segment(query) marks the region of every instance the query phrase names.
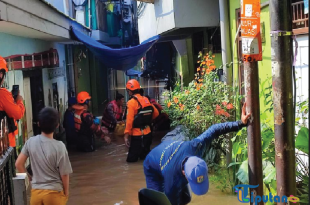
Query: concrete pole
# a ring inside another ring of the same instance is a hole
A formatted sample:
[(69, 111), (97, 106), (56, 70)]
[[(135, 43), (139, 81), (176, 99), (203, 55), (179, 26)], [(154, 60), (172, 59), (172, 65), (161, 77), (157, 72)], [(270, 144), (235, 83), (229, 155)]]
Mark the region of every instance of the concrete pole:
[[(222, 51), (222, 60), (224, 75), (224, 80), (226, 84), (232, 86), (233, 84), (232, 66), (227, 67), (226, 64), (230, 64), (232, 61), (232, 55), (230, 39), (230, 32), (229, 15), (229, 11), (228, 0), (219, 0), (220, 18), (221, 39)], [(228, 146), (228, 151), (226, 155), (226, 165), (228, 166), (232, 161), (232, 144), (231, 140), (232, 134), (229, 135)], [(232, 93), (229, 94), (232, 95)]]
[[(293, 46), (292, 45), (292, 28), (291, 5), (291, 0), (270, 0), (270, 6), (271, 38), (271, 56), (272, 64), (273, 86), (274, 115), (275, 137), (275, 150), (276, 154), (275, 158), (276, 170), (277, 193), (280, 197), (293, 195), (296, 196), (296, 181), (295, 152), (294, 129), (294, 120), (293, 99), (292, 67)], [(280, 205), (284, 205), (286, 203), (277, 203)]]
[(232, 55), (230, 39), (229, 13), (228, 0), (219, 0), (220, 16), (220, 23), (221, 35), (222, 59), (225, 81), (228, 85), (232, 85), (233, 80), (232, 77), (232, 67), (230, 66), (228, 67), (224, 66), (228, 63), (229, 65), (232, 61)]
[[(251, 113), (252, 115), (248, 124), (247, 130), (248, 148), (248, 165), (249, 181), (250, 185), (260, 185), (256, 188), (249, 191), (254, 192), (254, 197), (258, 195), (262, 197), (263, 195), (263, 182), (262, 159), (261, 137), (260, 122), (260, 114), (259, 91), (259, 87), (258, 62), (244, 62), (244, 71), (246, 99), (246, 103), (247, 107), (246, 108), (247, 112)], [(264, 205), (264, 202), (259, 202), (258, 205)], [(256, 204), (252, 202), (251, 202), (250, 204)]]

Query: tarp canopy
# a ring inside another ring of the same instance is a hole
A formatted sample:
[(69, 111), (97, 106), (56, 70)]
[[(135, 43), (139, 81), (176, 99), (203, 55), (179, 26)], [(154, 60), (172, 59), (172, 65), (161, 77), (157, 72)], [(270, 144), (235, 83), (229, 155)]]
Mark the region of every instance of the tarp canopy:
[(138, 62), (153, 45), (159, 40), (160, 36), (155, 36), (141, 43), (140, 45), (128, 48), (115, 49), (105, 46), (88, 36), (72, 27), (71, 30), (72, 38), (82, 42), (106, 67), (111, 68), (117, 70), (121, 70), (125, 71), (130, 69), (136, 66)]
[(133, 69), (128, 69), (130, 70), (126, 70), (126, 72), (125, 72), (127, 76), (137, 77), (141, 77), (141, 76), (143, 72), (138, 71)]

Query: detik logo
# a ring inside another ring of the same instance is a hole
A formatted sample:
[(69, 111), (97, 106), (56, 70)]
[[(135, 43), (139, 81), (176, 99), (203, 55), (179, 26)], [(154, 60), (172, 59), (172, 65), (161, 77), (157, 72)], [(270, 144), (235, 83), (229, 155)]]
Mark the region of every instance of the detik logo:
[[(244, 203), (248, 203), (251, 201), (253, 204), (255, 201), (255, 205), (262, 201), (265, 203), (269, 201), (272, 202), (283, 202), (287, 203), (289, 201), (295, 203), (299, 202), (299, 198), (292, 195), (290, 197), (284, 196), (283, 195), (281, 199), (279, 195), (273, 196), (270, 192), (269, 195), (258, 196), (254, 196), (254, 194), (252, 191), (249, 199), (248, 196), (248, 190), (251, 188), (256, 188), (260, 185), (236, 185), (234, 188), (234, 189), (237, 194), (237, 198), (240, 202)], [(242, 189), (243, 187), (243, 191)]]

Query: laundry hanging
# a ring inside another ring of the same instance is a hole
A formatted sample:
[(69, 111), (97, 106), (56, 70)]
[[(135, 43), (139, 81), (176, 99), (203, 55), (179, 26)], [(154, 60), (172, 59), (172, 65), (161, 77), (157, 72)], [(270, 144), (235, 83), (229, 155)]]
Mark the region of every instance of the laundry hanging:
[(128, 48), (114, 49), (106, 46), (100, 43), (88, 36), (72, 27), (71, 28), (71, 34), (73, 39), (80, 41), (104, 64), (107, 68), (111, 68), (117, 70), (121, 70), (125, 71), (130, 69), (136, 66), (138, 62), (153, 45), (158, 41), (160, 37), (158, 35), (151, 38), (141, 43), (140, 45)]

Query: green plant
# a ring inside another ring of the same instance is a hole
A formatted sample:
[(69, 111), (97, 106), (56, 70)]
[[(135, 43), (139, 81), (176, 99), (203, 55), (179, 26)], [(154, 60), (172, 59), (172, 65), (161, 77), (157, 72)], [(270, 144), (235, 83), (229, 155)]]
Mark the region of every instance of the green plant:
[(303, 155), (306, 158), (310, 157), (309, 156), (309, 144), (308, 146), (309, 138), (309, 129), (305, 127), (302, 127), (299, 131), (296, 138), (295, 145), (297, 149), (302, 152), (296, 153), (297, 180), (298, 178), (297, 187), (297, 195), (300, 199), (300, 203), (303, 204), (309, 204), (308, 196), (309, 194), (309, 183), (308, 185), (309, 177), (309, 166), (302, 158)]
[(181, 82), (177, 82), (173, 91), (164, 93), (164, 95), (171, 97), (166, 101), (165, 112), (168, 114), (172, 121), (172, 126), (183, 125), (190, 130), (191, 137), (196, 137), (203, 132), (213, 124), (225, 121), (230, 117), (235, 106), (232, 103), (234, 99), (228, 95), (232, 90), (233, 88), (221, 82), (216, 81), (218, 77), (216, 72), (217, 70), (213, 64), (212, 55), (210, 54), (203, 55), (200, 52), (199, 59), (200, 67), (197, 68), (197, 72), (195, 75), (195, 79), (186, 87), (182, 86)]
[(233, 188), (233, 183), (231, 180), (231, 173), (224, 167), (218, 167), (216, 171), (212, 172), (213, 173), (209, 175), (209, 179), (210, 183), (215, 185), (217, 189), (221, 190), (221, 191), (226, 193), (231, 191)]
[[(272, 93), (272, 86), (269, 87), (271, 78), (267, 78), (265, 81), (261, 82), (261, 87), (260, 98), (263, 98), (264, 105), (267, 109), (260, 113), (261, 125), (262, 150), (263, 168), (263, 176), (264, 186), (267, 190), (273, 194), (277, 193), (276, 192), (275, 173), (276, 175), (274, 160), (275, 162), (274, 136), (274, 129), (272, 125), (271, 127), (270, 119), (268, 115), (272, 114), (273, 110)], [(242, 183), (245, 184), (249, 184), (248, 177), (248, 157), (247, 136), (246, 127), (238, 132), (234, 138), (232, 138), (233, 146), (233, 162), (228, 167), (232, 167), (234, 175), (234, 181), (235, 185)]]
[[(234, 113), (235, 106), (234, 104), (235, 96), (229, 96), (229, 93), (233, 92), (234, 88), (225, 84), (225, 83), (218, 81), (217, 68), (215, 67), (212, 53), (208, 53), (204, 55), (200, 52), (198, 57), (200, 65), (197, 69), (197, 73), (195, 75), (195, 79), (187, 86), (183, 86), (181, 82), (177, 82), (172, 92), (165, 92), (164, 95), (168, 97), (164, 111), (168, 114), (172, 122), (171, 126), (184, 125), (189, 131), (191, 139), (197, 137), (210, 127), (211, 125), (227, 121)], [(226, 154), (225, 145), (226, 147), (225, 137), (220, 137), (212, 142), (211, 148), (214, 148), (213, 156), (205, 156), (211, 165), (212, 162), (219, 163), (220, 157), (220, 153)]]
[(296, 126), (299, 128), (303, 127), (307, 127), (307, 121), (308, 117), (307, 117), (309, 110), (309, 99), (306, 99), (306, 100), (299, 102), (296, 105), (297, 109), (296, 112), (297, 116), (295, 120)]
[[(260, 96), (264, 98), (265, 105), (267, 108), (261, 115), (261, 125), (262, 147), (263, 171), (263, 177), (264, 186), (268, 195), (270, 193), (274, 196), (277, 192), (276, 179), (275, 156), (274, 131), (274, 127), (270, 125), (266, 111), (273, 112), (272, 102), (269, 101), (272, 99), (272, 91), (270, 85), (262, 91)], [(298, 180), (297, 187), (298, 196), (300, 199), (301, 204), (309, 204), (308, 198), (309, 190), (308, 192), (309, 167), (301, 158), (302, 154), (308, 158), (309, 150), (308, 144), (309, 140), (309, 129), (305, 127), (303, 123), (307, 120), (306, 115), (308, 111), (308, 100), (306, 100), (297, 104), (298, 110), (297, 115), (304, 116), (301, 121), (296, 117), (296, 125), (299, 129), (299, 133), (295, 135), (295, 148), (302, 152), (296, 152), (296, 166), (297, 172), (296, 176)], [(246, 184), (248, 183), (248, 164), (247, 151), (246, 133), (241, 129), (232, 140), (233, 142), (233, 158), (234, 162), (229, 165), (237, 171), (235, 177), (235, 184), (239, 184), (239, 182)], [(271, 204), (269, 201), (267, 205)]]

